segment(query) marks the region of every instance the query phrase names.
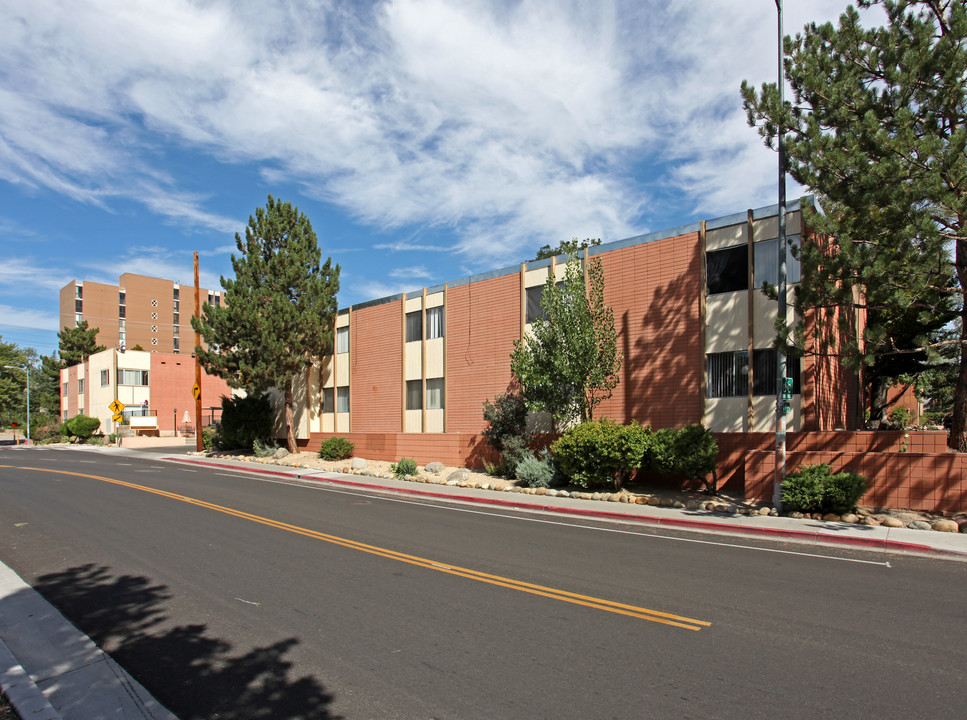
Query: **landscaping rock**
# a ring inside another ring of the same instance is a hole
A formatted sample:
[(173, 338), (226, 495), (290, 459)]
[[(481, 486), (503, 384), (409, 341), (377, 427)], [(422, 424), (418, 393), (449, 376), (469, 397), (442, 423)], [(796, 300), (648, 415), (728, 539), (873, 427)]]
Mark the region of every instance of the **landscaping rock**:
[(825, 522), (838, 522), (842, 519), (840, 515), (833, 513), (828, 513), (822, 516), (822, 520)]
[(845, 513), (841, 518), (842, 521), (846, 523), (856, 524), (859, 523), (859, 518), (856, 514), (850, 513)]
[(660, 506), (661, 502), (661, 499), (657, 497), (649, 497), (647, 500), (647, 504), (650, 506)]
[(648, 504), (648, 502), (649, 498), (642, 496), (640, 496), (635, 499), (635, 503), (638, 504), (644, 505)]
[(897, 518), (891, 517), (886, 517), (881, 523), (882, 526), (890, 528), (900, 528), (904, 527), (903, 522)]
[(955, 521), (946, 519), (938, 519), (932, 523), (931, 528), (932, 530), (940, 532), (948, 532), (955, 533), (959, 532), (958, 524)]
[(452, 484), (455, 484), (462, 481), (466, 481), (469, 477), (469, 472), (464, 469), (459, 469), (450, 474), (447, 478), (447, 484), (449, 485), (452, 483), (449, 481), (456, 481)]
[(547, 489), (546, 494), (548, 496), (554, 497), (558, 496), (558, 491), (554, 489)]
[(425, 467), (426, 471), (436, 474), (441, 472), (445, 469), (445, 465), (443, 463), (436, 461), (428, 463)]
[(354, 470), (365, 470), (368, 466), (368, 462), (366, 459), (354, 457), (351, 461), (351, 468)]
[(771, 514), (772, 510), (771, 508), (765, 507), (761, 507), (763, 508), (759, 508), (758, 513), (761, 516), (767, 516)]
[(277, 460), (284, 458), (289, 455), (289, 451), (285, 448), (278, 448), (275, 452), (272, 457)]
[(805, 517), (804, 514), (798, 511), (793, 511), (788, 513), (788, 517), (794, 519), (802, 519)]
[(670, 498), (662, 498), (660, 501), (660, 507), (673, 507), (674, 501)]
[(926, 530), (930, 530), (931, 528), (930, 524), (921, 520), (917, 520), (912, 522), (907, 526), (911, 529)]
[(875, 527), (881, 524), (879, 520), (871, 516), (867, 516), (862, 519), (862, 524)]
[(696, 510), (700, 509), (700, 505), (699, 501), (694, 500), (690, 500), (685, 504), (685, 508), (689, 510)]

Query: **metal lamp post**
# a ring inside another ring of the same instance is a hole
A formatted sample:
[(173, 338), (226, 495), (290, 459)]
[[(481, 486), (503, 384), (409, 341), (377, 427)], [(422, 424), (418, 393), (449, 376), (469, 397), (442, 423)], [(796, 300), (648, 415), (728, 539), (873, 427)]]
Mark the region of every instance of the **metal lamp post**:
[(30, 446), (30, 398), (29, 375), (30, 366), (28, 364), (24, 366), (14, 365), (5, 365), (4, 368), (15, 369), (21, 369), (25, 371), (26, 377), (26, 420), (27, 424), (26, 433), (26, 445)]
[(782, 0), (775, 0), (778, 16), (778, 78), (779, 104), (779, 125), (777, 130), (778, 154), (778, 273), (777, 281), (778, 301), (778, 324), (782, 331), (783, 342), (777, 349), (776, 429), (775, 474), (773, 496), (773, 505), (780, 513), (782, 508), (781, 491), (785, 475), (786, 453), (786, 394), (791, 398), (791, 393), (787, 393), (785, 343), (787, 310), (786, 283), (786, 202), (785, 157), (783, 140), (784, 82), (783, 21)]

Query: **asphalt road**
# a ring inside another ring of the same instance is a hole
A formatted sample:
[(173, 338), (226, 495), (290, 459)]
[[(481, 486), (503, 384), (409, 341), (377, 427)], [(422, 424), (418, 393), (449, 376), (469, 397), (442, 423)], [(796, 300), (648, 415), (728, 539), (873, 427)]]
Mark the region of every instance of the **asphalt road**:
[(959, 715), (967, 704), (967, 563), (701, 535), (657, 533), (617, 523), (573, 522), (539, 515), (416, 502), (128, 457), (55, 449), (0, 453), (0, 557), (113, 656), (180, 718), (619, 718), (900, 718)]

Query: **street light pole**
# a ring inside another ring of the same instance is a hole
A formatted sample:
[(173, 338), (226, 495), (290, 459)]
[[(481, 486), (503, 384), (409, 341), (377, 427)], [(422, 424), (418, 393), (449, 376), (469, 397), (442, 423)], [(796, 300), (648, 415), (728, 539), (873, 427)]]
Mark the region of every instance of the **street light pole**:
[(782, 509), (782, 484), (785, 478), (786, 450), (786, 413), (784, 393), (786, 389), (786, 366), (785, 343), (787, 318), (786, 259), (786, 206), (785, 157), (783, 138), (784, 86), (783, 11), (782, 0), (775, 0), (778, 16), (778, 65), (779, 123), (777, 131), (778, 153), (778, 273), (777, 281), (778, 303), (778, 324), (782, 333), (782, 342), (777, 345), (776, 431), (775, 472), (773, 495), (773, 505), (780, 513)]
[(29, 363), (24, 366), (5, 365), (4, 368), (15, 369), (21, 369), (25, 371), (26, 377), (26, 421), (27, 425), (26, 430), (26, 445), (30, 446), (30, 399), (29, 372), (30, 366)]

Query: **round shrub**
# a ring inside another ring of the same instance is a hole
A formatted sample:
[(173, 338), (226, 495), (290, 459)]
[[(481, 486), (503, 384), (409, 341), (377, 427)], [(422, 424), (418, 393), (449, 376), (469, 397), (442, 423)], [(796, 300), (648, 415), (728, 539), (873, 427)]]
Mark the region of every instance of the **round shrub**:
[(342, 437), (334, 436), (327, 439), (320, 445), (319, 456), (323, 459), (334, 461), (348, 458), (352, 456), (354, 451), (354, 443)]
[(403, 457), (396, 463), (391, 465), (390, 470), (397, 478), (403, 478), (407, 476), (411, 476), (417, 474), (417, 464), (415, 460)]
[(543, 450), (536, 458), (532, 453), (528, 452), (520, 459), (516, 466), (516, 475), (519, 486), (535, 488), (540, 487), (548, 488), (555, 482), (557, 471), (555, 460), (547, 450)]
[(851, 472), (832, 473), (829, 464), (806, 465), (796, 471), (788, 474), (782, 485), (782, 500), (785, 511), (794, 511), (843, 514), (854, 509), (868, 487), (868, 481), (864, 476)]
[(62, 430), (66, 428), (67, 436), (76, 438), (82, 443), (87, 441), (96, 432), (100, 425), (100, 419), (87, 416), (83, 414), (78, 414), (64, 423)]
[(588, 421), (568, 430), (564, 435), (552, 444), (551, 449), (564, 475), (575, 484), (586, 488), (611, 485), (619, 489), (623, 480), (627, 479), (640, 464), (652, 432), (635, 422), (621, 426), (608, 418), (598, 421)]

